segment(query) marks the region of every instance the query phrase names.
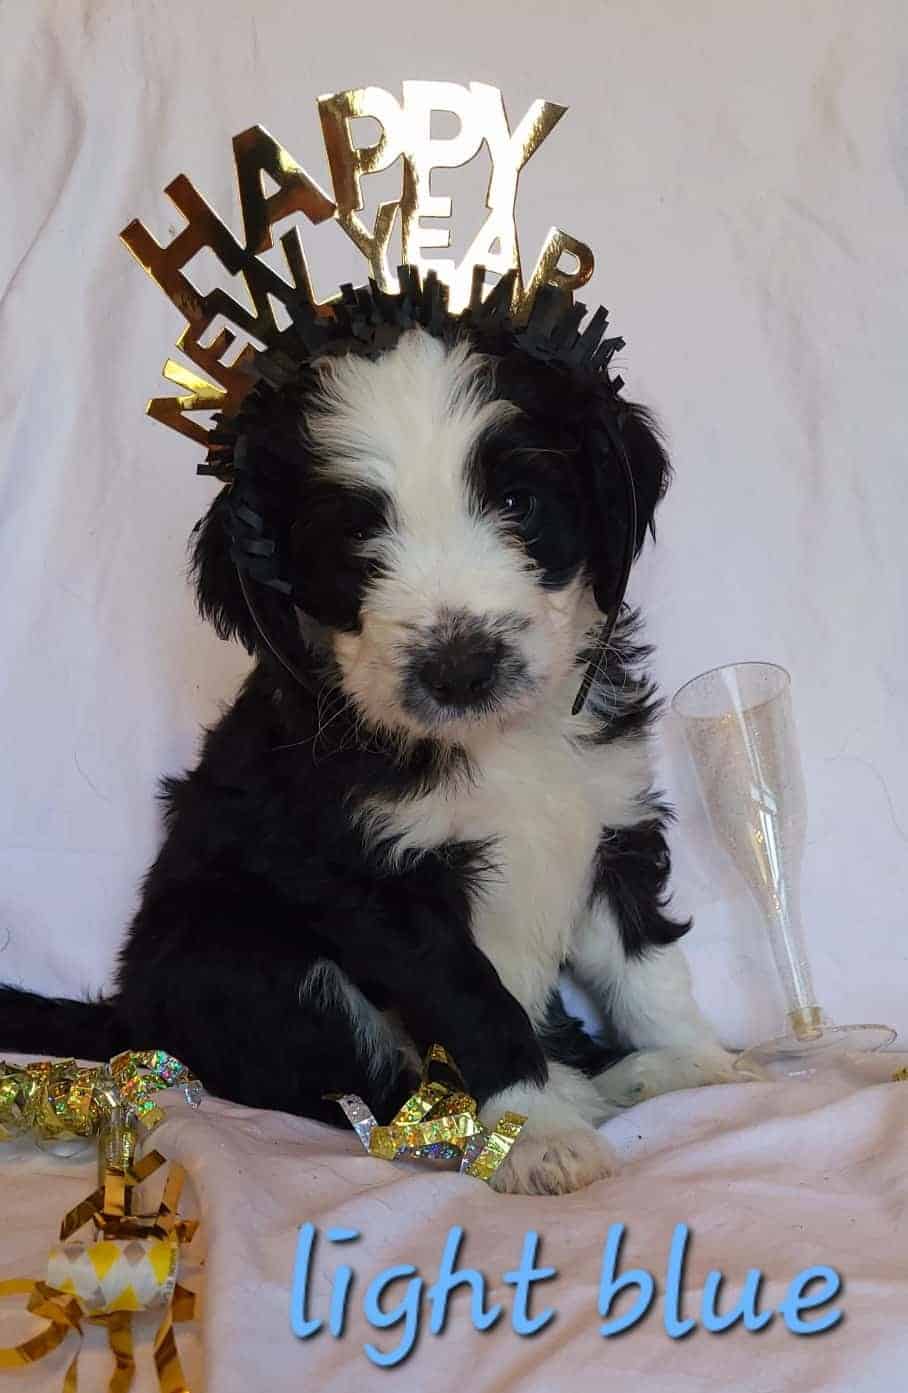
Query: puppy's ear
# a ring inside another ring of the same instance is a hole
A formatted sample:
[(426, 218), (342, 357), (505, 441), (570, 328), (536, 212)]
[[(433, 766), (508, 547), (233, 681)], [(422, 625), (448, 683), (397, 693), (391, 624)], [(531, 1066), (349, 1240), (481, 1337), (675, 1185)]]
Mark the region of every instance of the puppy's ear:
[(644, 542), (647, 530), (655, 538), (655, 509), (666, 493), (671, 480), (671, 466), (654, 418), (646, 407), (629, 402), (627, 414), (623, 422), (621, 433), (629, 456), (636, 497), (637, 527), (635, 542), (635, 554), (639, 554)]
[(191, 541), (191, 572), (195, 585), (198, 607), (202, 616), (213, 624), (219, 636), (224, 639), (239, 639), (250, 654), (254, 651), (257, 635), (243, 595), (234, 563), (231, 558), (229, 487), (225, 487), (217, 496), (206, 514), (193, 529)]
[[(190, 562), (200, 611), (223, 639), (238, 639), (250, 654), (265, 655), (274, 640), (286, 651), (298, 650), (301, 640), (283, 568), (290, 554), (289, 537), (298, 512), (304, 457), (300, 441), (299, 417), (292, 401), (268, 398), (267, 409), (250, 422), (237, 449), (241, 451), (243, 464), (233, 485), (224, 487), (193, 531)], [(254, 597), (255, 616), (251, 613), (237, 571), (236, 560), (243, 564), (248, 586)], [(259, 620), (268, 638), (258, 629)], [(250, 519), (257, 519), (250, 532)]]
[(621, 424), (608, 431), (604, 412), (614, 412), (613, 403), (599, 402), (593, 449), (594, 453), (593, 476), (594, 529), (592, 543), (593, 594), (602, 613), (609, 612), (619, 598), (631, 516), (625, 472), (614, 438), (616, 432), (622, 444), (630, 467), (636, 508), (636, 525), (632, 542), (634, 557), (640, 553), (648, 530), (655, 537), (655, 512), (670, 483), (671, 468), (654, 420), (647, 409), (635, 403), (621, 403)]

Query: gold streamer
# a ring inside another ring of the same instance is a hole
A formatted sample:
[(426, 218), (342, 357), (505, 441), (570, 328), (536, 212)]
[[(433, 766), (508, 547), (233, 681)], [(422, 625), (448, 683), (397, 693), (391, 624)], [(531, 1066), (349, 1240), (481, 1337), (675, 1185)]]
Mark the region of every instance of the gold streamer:
[[(356, 1095), (328, 1095), (338, 1102), (369, 1154), (388, 1160), (407, 1158), (450, 1161), (458, 1159), (460, 1172), (488, 1181), (504, 1160), (526, 1121), (522, 1114), (506, 1112), (490, 1131), (480, 1120), (476, 1100), (466, 1092), (464, 1081), (453, 1059), (442, 1046), (434, 1044), (425, 1057), (419, 1086), (388, 1125), (379, 1125), (363, 1100)], [(459, 1089), (430, 1077), (433, 1064), (444, 1065), (460, 1084)]]
[(155, 1092), (180, 1084), (191, 1104), (197, 1107), (201, 1087), (185, 1066), (164, 1051), (123, 1051), (106, 1064), (80, 1068), (74, 1060), (45, 1060), (19, 1066), (0, 1059), (0, 1142), (30, 1133), (39, 1141), (69, 1140), (78, 1137), (100, 1136), (116, 1119), (116, 1107), (126, 1108), (127, 1117), (120, 1122), (128, 1135), (135, 1133), (129, 1113), (141, 1122), (144, 1136), (163, 1119), (163, 1113), (151, 1099)]
[[(28, 1294), (27, 1311), (48, 1321), (46, 1329), (13, 1347), (0, 1349), (0, 1371), (12, 1371), (37, 1362), (60, 1346), (73, 1331), (78, 1337), (78, 1345), (64, 1376), (62, 1393), (76, 1393), (78, 1386), (78, 1362), (83, 1334), (83, 1322), (104, 1326), (115, 1365), (107, 1393), (128, 1393), (135, 1376), (134, 1345), (130, 1312), (120, 1311), (102, 1315), (89, 1315), (83, 1312), (77, 1300), (38, 1281), (11, 1279), (0, 1283), (0, 1297), (21, 1294)], [(161, 1393), (190, 1393), (177, 1349), (173, 1328), (175, 1324), (191, 1321), (195, 1316), (195, 1294), (177, 1284), (170, 1303), (166, 1307), (153, 1344), (153, 1354)]]
[[(150, 1245), (162, 1239), (178, 1245), (191, 1241), (198, 1221), (178, 1218), (178, 1206), (186, 1171), (178, 1164), (171, 1164), (156, 1214), (141, 1216), (132, 1214), (132, 1191), (167, 1162), (154, 1150), (135, 1160), (137, 1145), (164, 1116), (151, 1095), (179, 1083), (193, 1105), (199, 1104), (200, 1086), (182, 1063), (162, 1051), (123, 1052), (106, 1064), (81, 1069), (74, 1060), (40, 1061), (20, 1067), (0, 1060), (0, 1140), (31, 1133), (38, 1141), (97, 1136), (101, 1148), (102, 1184), (64, 1216), (59, 1230), (62, 1243), (91, 1220), (102, 1241), (86, 1249), (92, 1261), (104, 1259), (105, 1240), (135, 1240)], [(114, 1366), (107, 1393), (129, 1393), (135, 1371), (131, 1310), (87, 1308), (76, 1296), (39, 1281), (18, 1278), (0, 1282), (0, 1297), (27, 1295), (27, 1311), (47, 1321), (47, 1327), (13, 1347), (0, 1348), (0, 1371), (15, 1370), (44, 1358), (75, 1331), (78, 1345), (64, 1375), (62, 1393), (77, 1393), (79, 1355), (85, 1321), (105, 1326)], [(155, 1337), (153, 1352), (161, 1393), (190, 1393), (175, 1344), (174, 1325), (195, 1318), (195, 1295), (175, 1282)], [(152, 1302), (161, 1298), (160, 1292), (149, 1294)], [(156, 1255), (149, 1245), (149, 1261)]]

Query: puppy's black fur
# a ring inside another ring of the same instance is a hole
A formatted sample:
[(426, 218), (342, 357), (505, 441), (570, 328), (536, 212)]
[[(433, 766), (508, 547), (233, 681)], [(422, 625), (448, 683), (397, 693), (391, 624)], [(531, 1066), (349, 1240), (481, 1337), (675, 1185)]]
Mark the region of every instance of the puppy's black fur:
[[(546, 1028), (537, 1032), (470, 935), (474, 895), (494, 861), (494, 847), (456, 841), (391, 863), (365, 836), (351, 809), (367, 795), (416, 796), (445, 780), (470, 779), (470, 759), (462, 749), (424, 738), (406, 746), (364, 723), (344, 694), (339, 672), (320, 637), (331, 631), (357, 631), (361, 595), (375, 569), (361, 543), (388, 525), (387, 500), (376, 492), (343, 489), (319, 476), (300, 424), (316, 386), (306, 371), (248, 431), (263, 508), (291, 576), (298, 613), (286, 598), (260, 587), (256, 600), (268, 627), (314, 689), (293, 682), (264, 645), (244, 600), (230, 553), (227, 489), (216, 499), (194, 536), (194, 568), (200, 609), (224, 638), (238, 638), (257, 660), (231, 709), (207, 735), (195, 770), (164, 785), (165, 837), (120, 956), (117, 990), (105, 1003), (50, 1002), (10, 987), (0, 988), (0, 1047), (22, 1051), (106, 1057), (120, 1048), (162, 1047), (185, 1061), (211, 1090), (242, 1103), (337, 1121), (337, 1108), (322, 1095), (349, 1091), (367, 1097), (380, 1119), (390, 1115), (413, 1085), (413, 1055), (405, 1050), (372, 1055), (356, 1040), (356, 1022), (326, 993), (300, 996), (313, 965), (334, 963), (374, 1006), (393, 1015), (419, 1052), (441, 1040), (457, 1060), (470, 1089), (481, 1101), (514, 1082), (546, 1078), (548, 1057), (595, 1073), (627, 1050), (620, 1038), (590, 1040), (554, 997)], [(615, 599), (629, 526), (617, 461), (601, 447), (607, 388), (539, 364), (508, 344), (486, 341), (479, 346), (496, 359), (496, 391), (521, 409), (513, 421), (484, 440), (471, 467), (476, 508), (498, 510), (551, 589), (586, 574), (603, 612)], [(685, 930), (665, 916), (663, 895), (668, 866), (661, 805), (637, 829), (604, 830), (593, 892), (612, 901), (629, 955), (670, 940)], [(598, 743), (643, 734), (657, 711), (652, 688), (639, 671), (647, 651), (633, 646), (633, 620), (627, 617), (615, 633), (603, 680), (590, 696)], [(668, 463), (644, 410), (628, 406), (622, 429), (636, 485), (638, 550), (668, 481)], [(529, 493), (543, 504), (531, 527), (514, 500)]]

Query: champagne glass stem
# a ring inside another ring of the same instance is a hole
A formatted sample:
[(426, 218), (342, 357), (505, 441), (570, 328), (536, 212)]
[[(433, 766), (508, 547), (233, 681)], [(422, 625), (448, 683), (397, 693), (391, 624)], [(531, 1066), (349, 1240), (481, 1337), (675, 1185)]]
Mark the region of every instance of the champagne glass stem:
[(767, 916), (767, 933), (778, 976), (785, 998), (788, 1017), (792, 1031), (799, 1039), (814, 1039), (822, 1032), (823, 1014), (817, 1002), (799, 904), (792, 905), (789, 898), (779, 898), (777, 911)]

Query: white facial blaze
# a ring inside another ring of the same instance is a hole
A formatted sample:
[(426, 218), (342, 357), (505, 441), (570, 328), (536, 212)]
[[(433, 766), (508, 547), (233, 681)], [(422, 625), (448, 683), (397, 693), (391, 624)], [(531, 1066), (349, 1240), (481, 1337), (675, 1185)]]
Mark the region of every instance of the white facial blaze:
[[(517, 410), (512, 404), (492, 399), (492, 377), (486, 360), (461, 345), (450, 350), (422, 330), (405, 333), (396, 349), (374, 361), (352, 357), (329, 361), (324, 368), (323, 408), (306, 422), (329, 476), (348, 486), (379, 488), (392, 502), (390, 530), (365, 546), (382, 561), (381, 573), (364, 593), (360, 633), (336, 635), (335, 648), (346, 690), (370, 721), (415, 734), (425, 733), (399, 702), (404, 651), (449, 614), (466, 614), (489, 621), (517, 616), (526, 626), (510, 640), (525, 661), (532, 687), (509, 704), (515, 714), (540, 700), (572, 667), (582, 625), (577, 622), (583, 589), (579, 582), (559, 592), (544, 590), (520, 543), (505, 536), (492, 517), (481, 517), (471, 497), (468, 474), (472, 454), (483, 436)], [(434, 734), (460, 740), (466, 724), (475, 729), (476, 720), (451, 723)], [(507, 719), (507, 705), (496, 718)]]

